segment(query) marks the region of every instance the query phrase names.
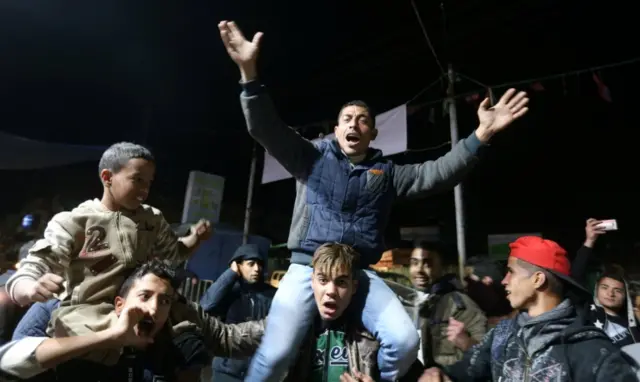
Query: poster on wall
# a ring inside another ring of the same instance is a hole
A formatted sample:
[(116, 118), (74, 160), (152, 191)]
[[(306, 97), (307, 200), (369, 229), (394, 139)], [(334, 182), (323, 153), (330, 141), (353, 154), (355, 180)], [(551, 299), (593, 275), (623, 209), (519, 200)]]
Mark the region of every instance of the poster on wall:
[(488, 250), (490, 258), (497, 260), (507, 260), (510, 251), (509, 247), (509, 243), (514, 242), (518, 238), (524, 236), (533, 236), (542, 237), (542, 233), (519, 233), (515, 234), (498, 234), (488, 235)]
[(202, 219), (210, 220), (214, 224), (219, 222), (221, 206), (223, 195), (225, 179), (223, 177), (198, 171), (191, 171), (189, 175), (182, 218), (182, 223), (192, 223)]

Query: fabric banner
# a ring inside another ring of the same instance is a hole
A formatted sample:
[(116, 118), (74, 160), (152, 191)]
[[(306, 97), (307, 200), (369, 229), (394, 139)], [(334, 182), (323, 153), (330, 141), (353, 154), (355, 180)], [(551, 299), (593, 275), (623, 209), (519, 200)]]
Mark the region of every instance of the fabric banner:
[(107, 147), (97, 146), (72, 145), (60, 143), (53, 143), (33, 140), (0, 132), (0, 170), (30, 170), (48, 168), (73, 164), (87, 162), (98, 162)]
[[(378, 136), (371, 146), (381, 150), (385, 156), (401, 153), (407, 151), (407, 108), (405, 104), (376, 116), (376, 125), (379, 131)], [(265, 156), (262, 180), (262, 184), (269, 183), (293, 177), (267, 152)], [(332, 139), (335, 134), (330, 134), (323, 139)], [(314, 141), (320, 140), (316, 138)]]

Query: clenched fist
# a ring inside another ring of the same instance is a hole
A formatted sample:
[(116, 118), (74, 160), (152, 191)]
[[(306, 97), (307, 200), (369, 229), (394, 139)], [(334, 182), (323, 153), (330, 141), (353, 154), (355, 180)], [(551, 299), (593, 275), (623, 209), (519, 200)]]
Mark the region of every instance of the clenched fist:
[(54, 294), (60, 293), (64, 289), (63, 284), (64, 280), (62, 277), (52, 273), (46, 273), (36, 281), (25, 279), (19, 281), (16, 285), (14, 291), (14, 297), (17, 303), (23, 306), (28, 305), (33, 302), (44, 302), (54, 297)]

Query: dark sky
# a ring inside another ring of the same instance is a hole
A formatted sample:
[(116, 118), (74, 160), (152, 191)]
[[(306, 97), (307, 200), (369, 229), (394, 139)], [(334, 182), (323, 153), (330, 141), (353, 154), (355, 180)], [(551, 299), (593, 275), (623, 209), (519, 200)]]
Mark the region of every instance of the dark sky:
[[(426, 42), (409, 1), (230, 1), (36, 1), (0, 0), (0, 129), (35, 139), (82, 144), (107, 144), (124, 139), (148, 143), (164, 161), (159, 176), (179, 195), (188, 170), (194, 168), (219, 174), (228, 178), (225, 200), (241, 204), (246, 191), (251, 141), (246, 133), (238, 101), (238, 73), (224, 51), (216, 30), (220, 19), (236, 19), (248, 35), (260, 29), (265, 35), (259, 70), (285, 120), (293, 125), (334, 118), (341, 103), (359, 97), (382, 111), (406, 102), (440, 75), (440, 70)], [(486, 233), (542, 230), (573, 245), (579, 240), (584, 219), (590, 215), (619, 219), (628, 227), (640, 228), (636, 221), (638, 187), (635, 183), (637, 142), (638, 64), (599, 72), (615, 97), (612, 105), (599, 100), (590, 72), (542, 82), (546, 91), (532, 94), (531, 114), (498, 139), (467, 184), (466, 193), (471, 246), (482, 252)], [(417, 0), (417, 4), (441, 64), (451, 63), (464, 75), (490, 85), (539, 77), (640, 57), (630, 6), (622, 2), (523, 0), (448, 0), (441, 2)], [(453, 211), (451, 193), (409, 204), (398, 204), (391, 226), (439, 221), (451, 232)], [(257, 210), (277, 221), (286, 221), (292, 205), (293, 182), (286, 181), (256, 188)], [(418, 149), (448, 141), (447, 119), (439, 118), (434, 125), (427, 122), (428, 107), (410, 119), (409, 148)], [(470, 134), (475, 124), (473, 106), (460, 102), (461, 133)], [(436, 150), (395, 156), (400, 164), (436, 158), (447, 150)], [(256, 224), (255, 229), (282, 241), (287, 229), (268, 229), (278, 224)], [(416, 100), (420, 103), (441, 99), (443, 89), (437, 86)], [(458, 91), (482, 90), (480, 86), (466, 80), (458, 84)]]

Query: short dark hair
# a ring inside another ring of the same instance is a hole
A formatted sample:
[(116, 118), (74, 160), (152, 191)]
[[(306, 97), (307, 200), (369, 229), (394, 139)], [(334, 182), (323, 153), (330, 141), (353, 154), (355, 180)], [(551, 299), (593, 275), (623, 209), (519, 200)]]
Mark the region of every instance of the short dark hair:
[(133, 271), (125, 280), (121, 286), (118, 293), (118, 297), (126, 298), (136, 281), (141, 279), (148, 274), (152, 274), (160, 278), (169, 282), (174, 290), (178, 289), (177, 281), (175, 277), (175, 271), (164, 262), (158, 259), (152, 259), (142, 264)]
[(373, 112), (373, 110), (368, 104), (361, 100), (353, 100), (344, 104), (340, 109), (338, 117), (338, 121), (340, 118), (344, 109), (350, 106), (355, 106), (360, 107), (366, 109), (369, 114), (371, 121), (371, 126), (372, 128), (376, 128), (375, 121), (375, 116)]
[(542, 272), (545, 276), (545, 283), (550, 293), (560, 296), (564, 296), (565, 290), (565, 286), (563, 282), (557, 277), (546, 269), (540, 267), (519, 259), (517, 259), (519, 265), (528, 272), (529, 275), (532, 275), (537, 272)]
[(144, 159), (155, 163), (155, 159), (150, 150), (140, 145), (129, 142), (119, 142), (109, 147), (103, 154), (99, 163), (99, 172), (105, 170), (109, 170), (115, 173), (119, 172), (131, 159)]
[(609, 267), (611, 268), (606, 268), (603, 273), (599, 276), (597, 284), (600, 284), (603, 279), (605, 278), (609, 278), (617, 281), (621, 283), (625, 284), (625, 281), (623, 272), (619, 269), (615, 267)]

